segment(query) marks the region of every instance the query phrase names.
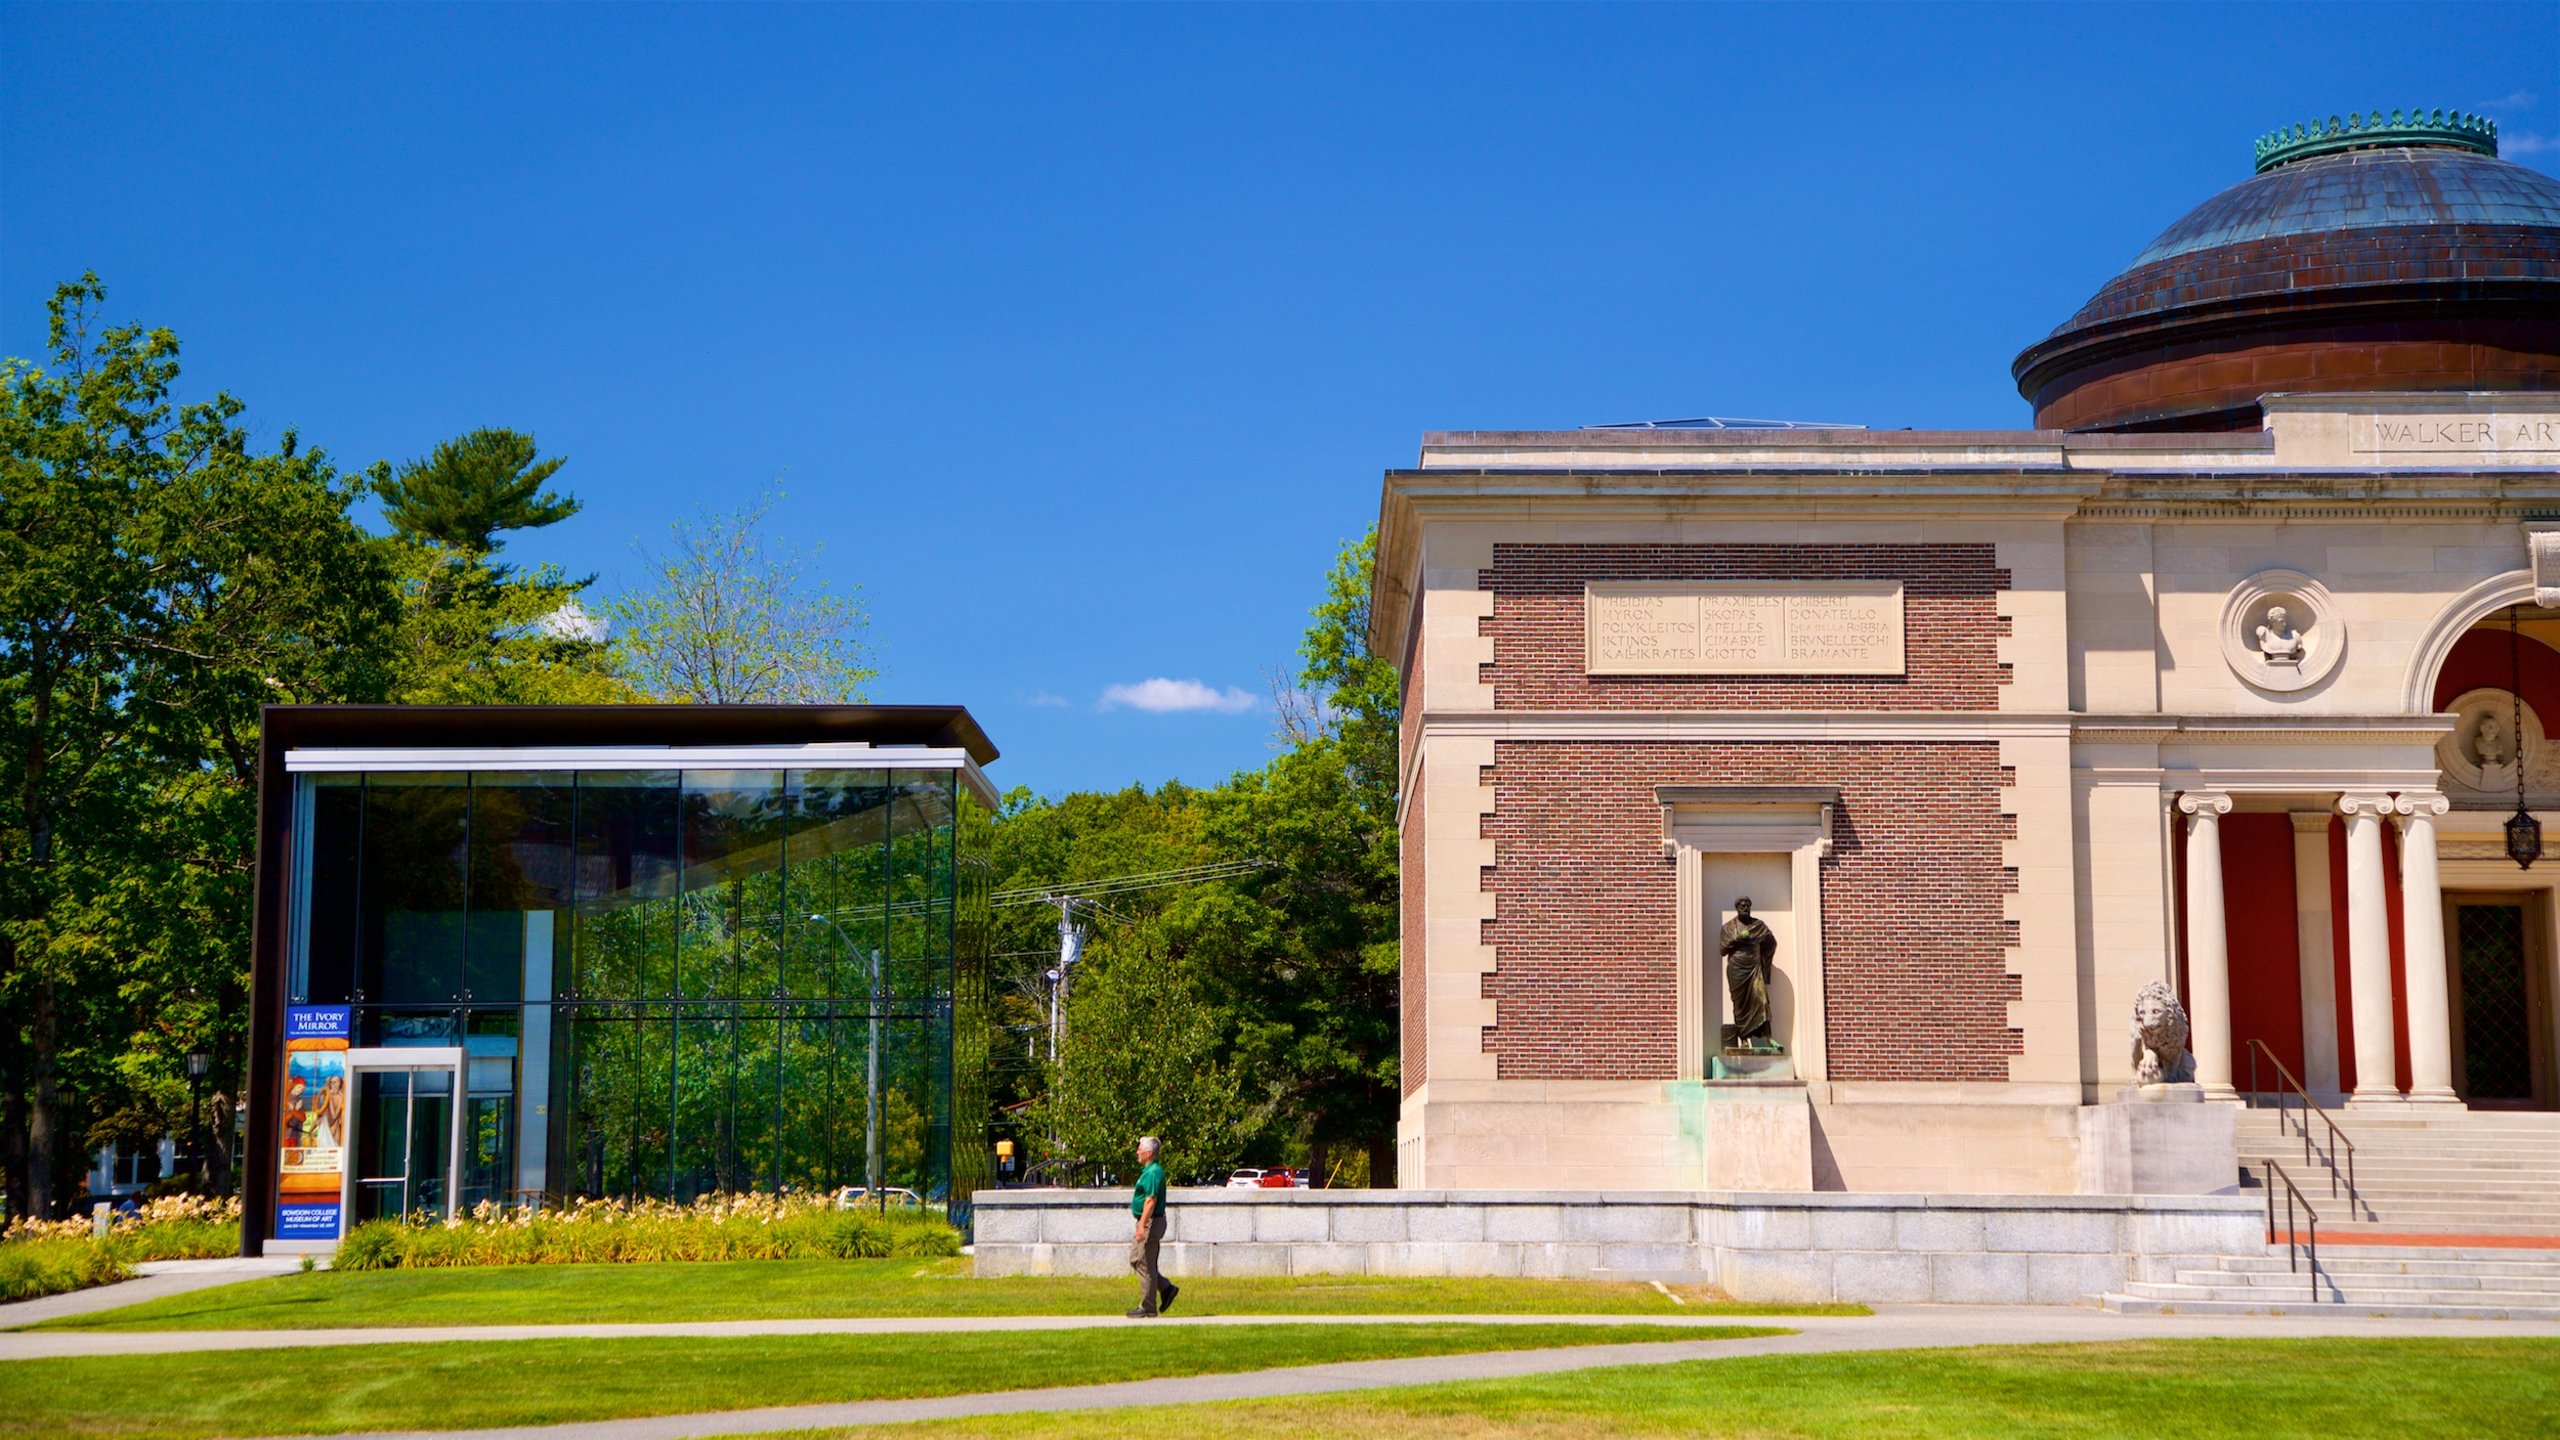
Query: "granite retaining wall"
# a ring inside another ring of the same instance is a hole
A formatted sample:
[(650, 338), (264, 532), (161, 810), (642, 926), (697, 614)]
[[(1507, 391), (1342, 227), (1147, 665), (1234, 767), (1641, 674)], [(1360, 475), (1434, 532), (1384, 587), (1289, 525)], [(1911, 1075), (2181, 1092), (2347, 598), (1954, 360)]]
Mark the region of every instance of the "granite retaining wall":
[[(2263, 1205), (2245, 1196), (2049, 1196), (1804, 1193), (1611, 1193), (1504, 1191), (1308, 1191), (1176, 1189), (1163, 1266), (1170, 1275), (1465, 1275), (1707, 1282), (1741, 1300), (2078, 1304), (2132, 1280), (2167, 1279), (2182, 1260), (2267, 1253)], [(1004, 1190), (977, 1192), (975, 1259), (977, 1274), (1126, 1275), (1131, 1223), (1122, 1191)]]

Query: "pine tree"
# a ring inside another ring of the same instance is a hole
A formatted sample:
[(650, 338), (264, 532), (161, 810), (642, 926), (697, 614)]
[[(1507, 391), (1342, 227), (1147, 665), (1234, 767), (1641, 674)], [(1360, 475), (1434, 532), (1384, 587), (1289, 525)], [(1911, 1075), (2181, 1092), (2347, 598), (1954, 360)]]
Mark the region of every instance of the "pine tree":
[(512, 430), (483, 428), (438, 445), (427, 459), (410, 462), (379, 485), (385, 514), (397, 533), (412, 540), (430, 540), (457, 551), (481, 555), (499, 547), (497, 531), (546, 527), (579, 512), (579, 500), (543, 490), (544, 483), (565, 464), (565, 457), (540, 458), (533, 437)]

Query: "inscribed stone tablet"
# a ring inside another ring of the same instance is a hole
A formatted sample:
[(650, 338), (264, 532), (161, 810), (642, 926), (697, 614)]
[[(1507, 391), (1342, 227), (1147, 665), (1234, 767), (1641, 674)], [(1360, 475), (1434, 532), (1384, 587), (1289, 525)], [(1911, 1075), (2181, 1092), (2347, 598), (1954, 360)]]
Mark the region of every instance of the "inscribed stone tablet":
[(1902, 588), (1898, 582), (1590, 582), (1586, 589), (1586, 671), (1592, 675), (1903, 674), (1905, 669)]

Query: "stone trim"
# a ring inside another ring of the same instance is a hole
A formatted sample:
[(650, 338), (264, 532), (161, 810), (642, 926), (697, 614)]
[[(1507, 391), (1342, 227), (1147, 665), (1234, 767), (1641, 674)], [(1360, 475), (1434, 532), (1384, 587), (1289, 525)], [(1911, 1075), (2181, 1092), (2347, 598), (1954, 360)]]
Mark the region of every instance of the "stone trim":
[[(2191, 1196), (1481, 1191), (1241, 1191), (1178, 1189), (1170, 1195), (1165, 1270), (1174, 1275), (1482, 1275), (1708, 1281), (1741, 1299), (1774, 1302), (2080, 1303), (2134, 1280), (2162, 1278), (2184, 1257), (2268, 1254), (2262, 1201), (2246, 1196)], [(976, 1194), (976, 1274), (1125, 1274), (1129, 1222), (1116, 1194), (1046, 1189)]]

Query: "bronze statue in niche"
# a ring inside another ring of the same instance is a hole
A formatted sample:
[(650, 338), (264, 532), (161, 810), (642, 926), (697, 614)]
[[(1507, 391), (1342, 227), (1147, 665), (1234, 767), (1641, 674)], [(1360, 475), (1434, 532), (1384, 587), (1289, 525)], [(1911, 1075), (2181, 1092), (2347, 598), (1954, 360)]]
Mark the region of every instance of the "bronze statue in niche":
[(1721, 928), (1720, 945), (1732, 1007), (1729, 1047), (1741, 1049), (1770, 1049), (1772, 1041), (1769, 990), (1776, 939), (1766, 923), (1752, 916), (1752, 900), (1742, 896), (1734, 902), (1735, 917)]

